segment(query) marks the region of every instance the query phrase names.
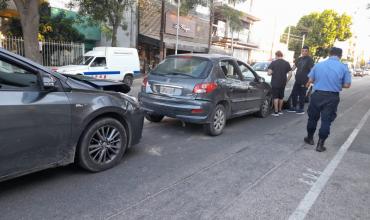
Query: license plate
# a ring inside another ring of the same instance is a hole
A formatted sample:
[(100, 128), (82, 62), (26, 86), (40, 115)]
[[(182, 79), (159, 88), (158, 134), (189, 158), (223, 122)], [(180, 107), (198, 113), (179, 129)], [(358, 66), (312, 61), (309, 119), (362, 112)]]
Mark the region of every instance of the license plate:
[(175, 88), (171, 87), (161, 86), (160, 88), (160, 92), (161, 94), (172, 95), (180, 95), (181, 91), (180, 89)]

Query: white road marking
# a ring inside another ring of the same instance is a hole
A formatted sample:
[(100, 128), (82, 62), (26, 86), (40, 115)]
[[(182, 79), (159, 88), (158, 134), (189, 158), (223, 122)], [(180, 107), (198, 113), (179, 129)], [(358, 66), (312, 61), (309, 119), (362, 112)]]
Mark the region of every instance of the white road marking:
[(367, 112), (345, 142), (340, 148), (334, 157), (330, 162), (316, 182), (312, 186), (310, 190), (301, 201), (299, 205), (294, 212), (290, 215), (289, 220), (303, 220), (306, 216), (314, 203), (330, 178), (337, 167), (360, 131), (369, 117), (370, 115), (370, 108)]

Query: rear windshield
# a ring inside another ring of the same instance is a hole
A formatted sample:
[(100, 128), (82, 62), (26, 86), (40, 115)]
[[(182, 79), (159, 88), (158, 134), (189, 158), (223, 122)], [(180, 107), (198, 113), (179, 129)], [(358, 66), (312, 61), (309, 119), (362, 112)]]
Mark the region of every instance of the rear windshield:
[(205, 78), (206, 76), (206, 69), (210, 62), (208, 59), (197, 57), (169, 57), (171, 58), (167, 58), (156, 67), (151, 73), (151, 74), (156, 75), (173, 75), (186, 77), (193, 78)]

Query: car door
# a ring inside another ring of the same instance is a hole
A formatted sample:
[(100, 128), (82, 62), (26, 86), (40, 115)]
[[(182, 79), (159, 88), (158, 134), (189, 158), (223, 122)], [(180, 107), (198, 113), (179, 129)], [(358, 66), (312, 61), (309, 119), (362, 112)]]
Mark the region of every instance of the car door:
[[(69, 143), (71, 128), (71, 116), (69, 103), (66, 95), (55, 77), (25, 64), (5, 55), (0, 54), (0, 159), (0, 178), (6, 176), (16, 173), (21, 173), (36, 169), (41, 169), (58, 161), (58, 152), (63, 152), (62, 147), (66, 147)], [(51, 90), (47, 90), (42, 84), (42, 76), (46, 77), (57, 85)]]
[(238, 61), (238, 65), (242, 75), (243, 75), (243, 80), (248, 86), (248, 93), (246, 103), (247, 108), (251, 110), (257, 110), (260, 108), (262, 101), (264, 97), (264, 88), (262, 84), (255, 73), (254, 72), (251, 67), (250, 67), (246, 64), (240, 61)]
[(107, 65), (106, 58), (104, 57), (95, 57), (95, 59), (90, 64), (88, 72), (86, 72), (83, 74), (97, 78), (104, 79), (106, 79), (107, 78), (109, 74)]
[(224, 86), (227, 90), (228, 97), (230, 98), (231, 104), (231, 110), (233, 114), (238, 114), (243, 111), (247, 111), (247, 105), (248, 85), (246, 82), (242, 81), (242, 76), (238, 66), (236, 62), (231, 59), (226, 60), (222, 60), (219, 64), (222, 71), (225, 75), (225, 79), (221, 81), (222, 86)]

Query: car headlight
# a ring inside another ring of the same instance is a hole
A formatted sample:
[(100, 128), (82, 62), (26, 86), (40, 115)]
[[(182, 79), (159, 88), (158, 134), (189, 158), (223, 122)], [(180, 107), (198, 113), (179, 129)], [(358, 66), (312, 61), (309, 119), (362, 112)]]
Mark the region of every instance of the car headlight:
[(132, 110), (137, 109), (140, 107), (137, 98), (123, 93), (119, 93), (120, 95), (123, 99), (122, 107), (128, 110)]

